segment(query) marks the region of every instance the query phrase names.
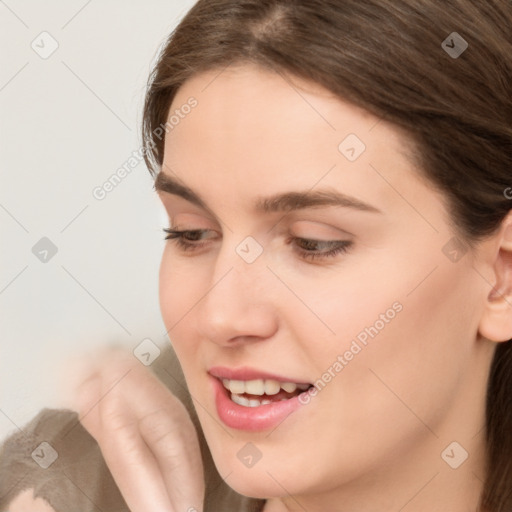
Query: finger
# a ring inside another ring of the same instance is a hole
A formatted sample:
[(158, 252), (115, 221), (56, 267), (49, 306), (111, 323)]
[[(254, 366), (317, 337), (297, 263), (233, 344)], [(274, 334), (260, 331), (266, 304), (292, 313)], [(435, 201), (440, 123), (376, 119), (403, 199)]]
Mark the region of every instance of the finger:
[(79, 399), (77, 392), (82, 385), (91, 378), (94, 374), (98, 372), (99, 364), (97, 352), (93, 353), (90, 351), (84, 351), (79, 354), (75, 354), (66, 359), (66, 364), (61, 366), (58, 371), (57, 377), (59, 380), (59, 402), (63, 407), (74, 410), (78, 410), (79, 406)]
[(142, 439), (138, 430), (138, 422), (132, 419), (130, 423), (117, 420), (118, 429), (110, 427), (103, 430), (102, 454), (131, 512), (174, 512), (158, 465), (154, 456)]
[(96, 407), (99, 409), (101, 439), (100, 444), (106, 462), (127, 504), (132, 512), (172, 512), (173, 510), (158, 464), (152, 452), (148, 448), (139, 431), (138, 418), (134, 415), (129, 403), (134, 399), (127, 390), (137, 386), (134, 380), (141, 381), (141, 375), (130, 375), (130, 370), (126, 371), (126, 366), (120, 365), (118, 361), (110, 361), (112, 368), (105, 367), (103, 371), (101, 398)]
[[(131, 357), (120, 356), (113, 364), (117, 377), (126, 376), (119, 388), (119, 392), (132, 411), (133, 417), (138, 418), (140, 435), (156, 460), (174, 506), (178, 510), (187, 510), (191, 507), (201, 511), (204, 494), (204, 480), (201, 454), (196, 431), (185, 407), (162, 383), (159, 379)], [(111, 417), (108, 422), (111, 426), (116, 424), (116, 419)]]
[[(176, 510), (202, 510), (205, 489), (202, 460), (196, 432), (191, 421), (175, 420), (175, 412), (170, 412), (170, 408), (182, 407), (181, 402), (155, 411), (144, 417), (139, 424), (139, 429), (144, 440), (150, 449), (154, 453), (173, 505)], [(185, 409), (182, 415), (188, 415)]]
[(101, 392), (102, 386), (100, 374), (97, 372), (88, 376), (86, 380), (79, 385), (74, 391), (73, 404), (73, 408), (78, 410), (79, 420), (86, 429), (97, 441), (100, 436), (101, 422), (99, 416), (99, 408), (97, 405), (101, 397)]

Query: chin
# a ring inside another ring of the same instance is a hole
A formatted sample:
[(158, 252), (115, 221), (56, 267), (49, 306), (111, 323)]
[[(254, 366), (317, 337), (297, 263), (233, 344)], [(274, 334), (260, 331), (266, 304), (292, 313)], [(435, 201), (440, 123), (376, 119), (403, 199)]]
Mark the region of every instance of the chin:
[[(256, 474), (249, 471), (238, 471), (230, 474), (226, 481), (229, 486), (238, 493), (251, 498), (262, 499), (266, 499), (284, 497), (289, 494), (282, 489), (285, 487), (290, 494), (297, 494), (297, 489), (288, 489), (284, 483), (284, 486), (279, 485), (280, 480), (278, 476), (275, 480), (268, 474), (264, 472)], [(272, 472), (269, 473), (273, 476)]]
[(264, 499), (284, 497), (289, 493), (293, 495), (303, 493), (305, 489), (311, 486), (312, 482), (303, 481), (300, 476), (307, 476), (309, 472), (306, 468), (301, 468), (278, 461), (273, 461), (268, 455), (263, 457), (251, 467), (245, 467), (237, 456), (238, 449), (233, 451), (225, 450), (218, 452), (214, 449), (212, 452), (212, 456), (219, 473), (230, 487), (238, 493), (251, 498)]

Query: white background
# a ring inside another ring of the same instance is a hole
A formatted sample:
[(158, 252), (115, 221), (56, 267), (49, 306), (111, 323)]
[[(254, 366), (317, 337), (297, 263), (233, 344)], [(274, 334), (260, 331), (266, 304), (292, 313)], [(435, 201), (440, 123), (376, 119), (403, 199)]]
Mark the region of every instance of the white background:
[[(109, 179), (141, 146), (139, 129), (147, 77), (162, 43), (194, 1), (176, 0), (127, 1), (117, 0), (30, 1), (0, 0), (0, 168), (1, 176), (0, 199), (0, 439), (20, 428), (42, 408), (59, 406), (62, 369), (72, 356), (114, 343), (134, 348), (147, 337), (162, 348), (168, 341), (158, 305), (158, 268), (163, 245), (165, 218), (152, 187), (153, 181), (143, 162), (139, 163), (123, 181), (101, 201), (93, 198), (92, 190)], [(44, 264), (32, 252), (32, 248), (42, 237), (48, 237), (58, 248), (58, 253)], [(31, 47), (33, 40), (42, 48), (50, 48), (50, 42), (37, 37), (45, 30), (58, 42), (58, 50), (43, 60)]]

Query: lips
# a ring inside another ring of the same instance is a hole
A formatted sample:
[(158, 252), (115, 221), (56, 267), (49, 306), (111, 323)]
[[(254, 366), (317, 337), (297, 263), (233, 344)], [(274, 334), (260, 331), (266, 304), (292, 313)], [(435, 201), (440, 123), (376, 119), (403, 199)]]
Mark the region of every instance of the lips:
[(295, 383), (293, 378), (280, 376), (249, 368), (232, 369), (221, 367), (216, 367), (209, 370), (213, 387), (218, 415), (227, 426), (238, 429), (256, 431), (275, 427), (289, 415), (301, 406), (298, 397), (301, 393), (305, 393), (312, 385), (303, 381)]

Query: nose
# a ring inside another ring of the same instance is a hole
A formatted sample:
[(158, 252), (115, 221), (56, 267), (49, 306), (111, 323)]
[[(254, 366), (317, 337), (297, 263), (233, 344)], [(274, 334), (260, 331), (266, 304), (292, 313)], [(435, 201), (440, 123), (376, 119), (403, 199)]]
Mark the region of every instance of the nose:
[(265, 264), (265, 251), (254, 261), (249, 263), (235, 250), (236, 244), (224, 243), (212, 267), (211, 278), (196, 313), (198, 334), (203, 339), (207, 339), (219, 345), (232, 347), (247, 343), (260, 341), (270, 338), (275, 333), (278, 324), (277, 317), (278, 308), (273, 299), (272, 274)]

